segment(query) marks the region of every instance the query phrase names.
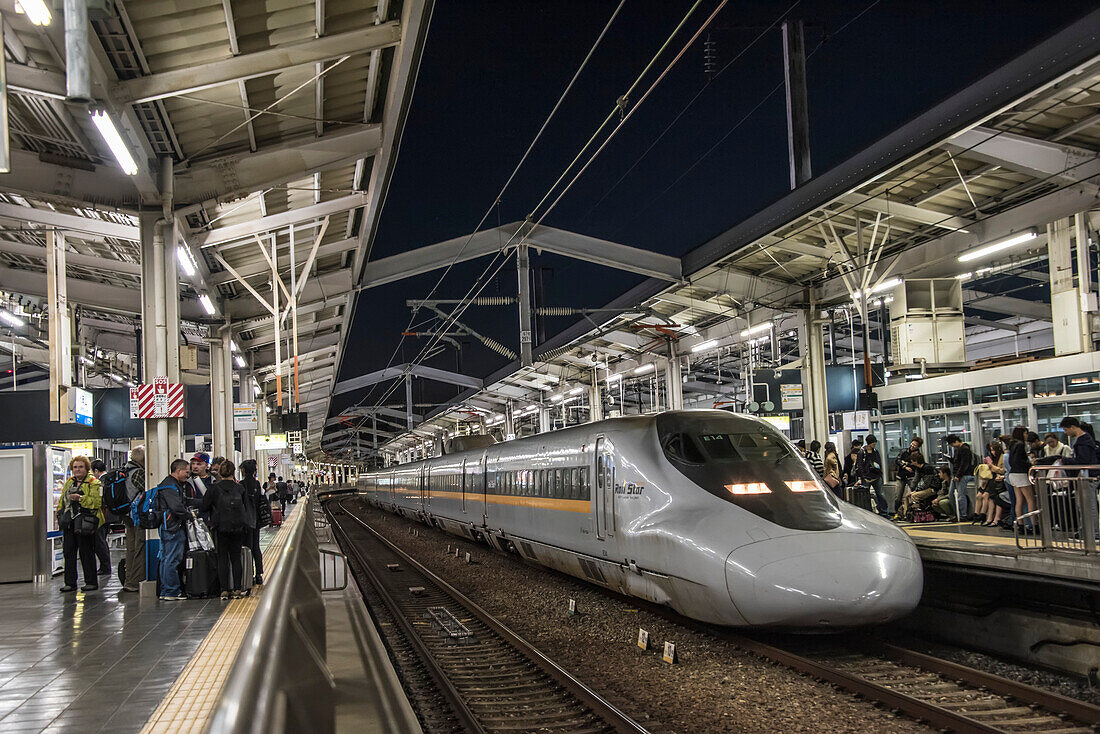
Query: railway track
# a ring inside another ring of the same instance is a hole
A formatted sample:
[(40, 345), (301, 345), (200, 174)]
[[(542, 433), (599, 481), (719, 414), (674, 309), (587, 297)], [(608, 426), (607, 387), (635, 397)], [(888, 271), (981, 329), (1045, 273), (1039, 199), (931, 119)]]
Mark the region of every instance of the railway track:
[(340, 509), (329, 514), (354, 570), (372, 587), (453, 713), (460, 729), (471, 732), (558, 732), (602, 734), (612, 732), (643, 734), (647, 731), (556, 664), (469, 599), (385, 539), (344, 504), (348, 500), (334, 499), (325, 506), (327, 511), (334, 505)]
[(724, 629), (707, 627), (711, 633), (751, 652), (940, 728), (964, 734), (1032, 732), (1047, 734), (1091, 734), (1100, 730), (1100, 707), (965, 666), (891, 645), (870, 641), (849, 642), (849, 638), (834, 640), (801, 639), (796, 645), (776, 645)]

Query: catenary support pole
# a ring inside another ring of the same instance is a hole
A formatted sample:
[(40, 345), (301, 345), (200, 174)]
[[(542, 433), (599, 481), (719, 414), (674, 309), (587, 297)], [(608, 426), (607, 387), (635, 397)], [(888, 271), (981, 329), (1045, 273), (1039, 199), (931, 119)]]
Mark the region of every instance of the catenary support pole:
[(532, 332), (530, 286), (530, 262), (527, 244), (520, 244), (516, 250), (518, 286), (519, 339), (521, 364), (528, 367), (533, 363), (532, 348)]
[(803, 26), (802, 20), (790, 20), (783, 23), (782, 28), (787, 119), (788, 123), (788, 143), (790, 167), (790, 183), (792, 190), (803, 184), (812, 177), (810, 151), (808, 105), (806, 79), (806, 61)]

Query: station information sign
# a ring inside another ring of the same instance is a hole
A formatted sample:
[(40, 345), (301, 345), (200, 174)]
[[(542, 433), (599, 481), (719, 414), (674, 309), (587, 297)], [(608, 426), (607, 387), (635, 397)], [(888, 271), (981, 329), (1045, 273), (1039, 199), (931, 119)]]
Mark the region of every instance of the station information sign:
[(91, 392), (77, 387), (72, 388), (74, 395), (74, 411), (75, 423), (91, 427), (93, 424), (93, 397)]
[(288, 446), (286, 434), (257, 434), (254, 438), (254, 448), (258, 451), (264, 451), (283, 450)]

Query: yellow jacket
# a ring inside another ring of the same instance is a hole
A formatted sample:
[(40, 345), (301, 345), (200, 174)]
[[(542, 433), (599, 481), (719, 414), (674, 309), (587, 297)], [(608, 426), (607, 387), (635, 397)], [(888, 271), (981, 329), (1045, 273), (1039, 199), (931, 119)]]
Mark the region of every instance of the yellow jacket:
[[(105, 522), (102, 510), (102, 503), (101, 484), (99, 480), (90, 476), (84, 480), (82, 487), (83, 494), (79, 503), (82, 507), (93, 512), (101, 525)], [(69, 501), (69, 495), (75, 485), (71, 476), (65, 483), (56, 509), (58, 514), (68, 507)]]

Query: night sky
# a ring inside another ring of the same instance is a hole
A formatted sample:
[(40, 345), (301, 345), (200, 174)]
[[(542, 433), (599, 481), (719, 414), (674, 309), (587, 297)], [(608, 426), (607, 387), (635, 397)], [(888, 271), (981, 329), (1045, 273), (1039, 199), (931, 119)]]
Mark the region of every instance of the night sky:
[[(719, 70), (761, 36), (735, 63), (706, 85), (702, 35), (546, 219), (547, 225), (678, 256), (783, 196), (789, 190), (784, 95), (781, 39), (778, 27), (765, 32), (793, 3), (730, 1), (710, 28)], [(371, 258), (376, 259), (472, 232), (619, 3), (599, 1), (437, 0), (398, 161)], [(985, 1), (949, 2), (801, 0), (789, 14), (805, 21), (813, 172), (824, 171), (1091, 10), (1093, 2)], [(579, 150), (693, 3), (684, 0), (628, 1), (580, 79), (485, 227), (523, 219)], [(386, 367), (412, 314), (404, 300), (426, 297), (442, 270), (361, 293), (340, 376), (341, 380)], [(600, 306), (640, 280), (636, 275), (532, 251), (532, 266), (544, 268), (545, 305)], [(470, 307), (462, 321), (518, 351), (516, 307)], [(466, 338), (460, 359), (451, 346), (426, 364), (483, 376), (508, 361)], [(490, 261), (484, 258), (455, 266), (436, 293), (437, 298), (460, 298)], [(719, 3), (705, 0), (655, 68), (662, 69)], [(482, 295), (515, 295), (517, 274), (509, 262)], [(445, 400), (456, 389), (417, 380), (417, 402)], [(334, 398), (333, 412), (354, 403), (376, 404), (382, 388)], [(393, 365), (410, 361), (427, 341), (407, 338)], [(702, 88), (697, 100), (647, 155), (642, 155)], [(549, 319), (547, 338), (570, 325), (572, 318)], [(403, 389), (386, 402), (404, 405)]]

